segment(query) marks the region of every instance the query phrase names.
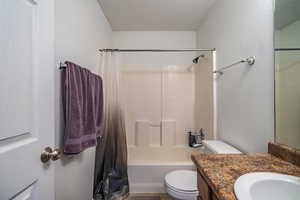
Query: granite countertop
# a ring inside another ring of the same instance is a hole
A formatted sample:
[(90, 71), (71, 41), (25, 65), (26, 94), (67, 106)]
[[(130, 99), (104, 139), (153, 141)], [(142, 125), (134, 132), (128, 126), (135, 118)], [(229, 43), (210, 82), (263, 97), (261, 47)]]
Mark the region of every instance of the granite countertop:
[(244, 174), (254, 172), (274, 172), (297, 176), (300, 177), (300, 167), (280, 159), (270, 154), (213, 154), (207, 155), (197, 153), (199, 154), (192, 154), (192, 159), (196, 166), (198, 170), (202, 175), (205, 179), (219, 200), (236, 200), (233, 188), (234, 187), (234, 183), (237, 179), (239, 177)]

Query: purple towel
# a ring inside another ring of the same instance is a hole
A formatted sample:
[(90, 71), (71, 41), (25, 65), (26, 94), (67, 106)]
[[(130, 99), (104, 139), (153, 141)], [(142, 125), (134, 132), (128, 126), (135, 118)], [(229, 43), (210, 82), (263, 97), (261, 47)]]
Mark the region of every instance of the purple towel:
[(98, 76), (90, 72), (90, 71), (70, 62), (65, 62), (67, 66), (64, 73), (63, 80), (64, 88), (63, 93), (65, 117), (64, 149), (64, 153), (69, 154), (77, 154), (81, 152), (85, 149), (97, 145), (97, 137), (101, 136), (103, 128), (103, 96), (102, 79)]

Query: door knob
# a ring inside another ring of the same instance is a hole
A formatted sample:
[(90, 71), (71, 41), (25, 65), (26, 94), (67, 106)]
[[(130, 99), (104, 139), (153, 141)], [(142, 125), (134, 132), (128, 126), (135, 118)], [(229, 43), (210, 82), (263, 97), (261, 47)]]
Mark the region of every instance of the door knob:
[(42, 163), (46, 163), (51, 159), (52, 161), (56, 161), (56, 160), (60, 159), (61, 155), (61, 151), (58, 149), (54, 149), (53, 151), (51, 147), (46, 147), (42, 152), (40, 158)]

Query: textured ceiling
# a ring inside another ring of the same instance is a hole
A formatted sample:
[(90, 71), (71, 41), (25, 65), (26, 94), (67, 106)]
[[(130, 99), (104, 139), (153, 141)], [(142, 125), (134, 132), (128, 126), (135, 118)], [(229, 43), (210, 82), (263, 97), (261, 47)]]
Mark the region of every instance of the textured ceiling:
[(104, 13), (111, 25), (113, 30), (118, 31), (130, 31), (134, 30), (141, 31), (154, 30), (152, 31), (163, 30), (167, 31), (178, 30), (196, 30), (200, 24), (202, 19), (216, 0), (98, 0), (102, 8)]

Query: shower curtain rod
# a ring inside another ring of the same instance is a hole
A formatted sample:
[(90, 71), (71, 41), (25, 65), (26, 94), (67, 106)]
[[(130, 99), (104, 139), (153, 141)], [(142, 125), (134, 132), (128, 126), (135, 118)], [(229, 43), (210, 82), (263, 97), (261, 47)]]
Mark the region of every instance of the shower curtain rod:
[[(211, 51), (216, 51), (216, 49), (214, 48), (212, 49), (99, 49), (100, 52), (194, 52)], [(203, 58), (204, 56), (205, 55), (201, 55), (193, 59), (193, 63), (197, 64), (199, 58)], [(65, 69), (66, 67), (66, 65), (61, 62), (60, 61), (58, 68), (61, 69)]]
[(214, 48), (212, 49), (99, 49), (100, 52), (116, 52), (114, 51), (121, 52), (192, 52), (209, 51), (215, 51), (216, 49)]

